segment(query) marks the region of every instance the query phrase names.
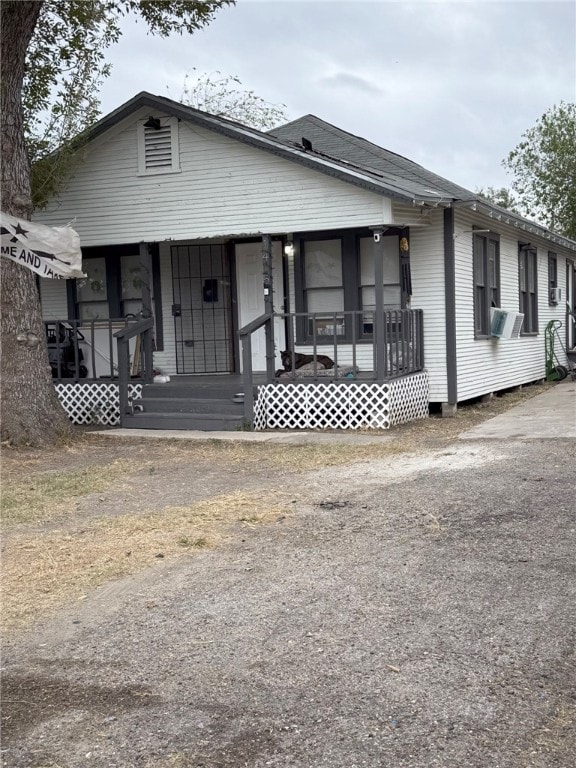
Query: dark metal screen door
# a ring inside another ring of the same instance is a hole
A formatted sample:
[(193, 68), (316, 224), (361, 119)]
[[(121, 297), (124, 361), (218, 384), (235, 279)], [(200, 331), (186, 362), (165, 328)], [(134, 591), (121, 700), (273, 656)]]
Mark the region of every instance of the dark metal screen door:
[(225, 245), (217, 244), (201, 245), (180, 245), (171, 247), (173, 291), (173, 302), (172, 313), (174, 317), (177, 371), (180, 374), (232, 372), (230, 264)]

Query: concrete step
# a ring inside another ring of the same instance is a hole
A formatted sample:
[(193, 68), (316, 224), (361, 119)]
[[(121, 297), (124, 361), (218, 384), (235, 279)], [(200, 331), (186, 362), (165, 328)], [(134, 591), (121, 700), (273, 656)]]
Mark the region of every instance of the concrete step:
[(232, 431), (243, 430), (244, 422), (242, 418), (232, 414), (188, 413), (160, 412), (144, 412), (124, 416), (122, 420), (122, 427), (132, 429), (186, 430), (213, 431)]

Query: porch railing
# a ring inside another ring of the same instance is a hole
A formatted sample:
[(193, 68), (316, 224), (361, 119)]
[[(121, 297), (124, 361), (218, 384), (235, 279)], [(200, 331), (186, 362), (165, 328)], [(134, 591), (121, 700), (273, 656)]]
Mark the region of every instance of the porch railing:
[(140, 368), (141, 377), (145, 383), (151, 383), (153, 379), (153, 345), (152, 332), (154, 325), (154, 317), (149, 317), (131, 323), (126, 327), (114, 333), (118, 346), (119, 403), (121, 424), (124, 415), (131, 413), (128, 389), (128, 385), (132, 381), (131, 370), (132, 363), (130, 353), (129, 343), (132, 338), (140, 338)]
[[(54, 380), (68, 382), (114, 380), (118, 378), (118, 346), (114, 337), (115, 333), (135, 323), (134, 318), (113, 318), (109, 319), (85, 320), (72, 319), (44, 321), (48, 346), (48, 354)], [(132, 374), (132, 379), (140, 379), (140, 367), (138, 364)], [(134, 350), (137, 343), (133, 342)]]
[(262, 327), (266, 329), (267, 338), (273, 338), (274, 319), (280, 319), (284, 321), (287, 350), (291, 352), (302, 351), (316, 360), (319, 355), (328, 355), (334, 362), (333, 373), (327, 377), (318, 372), (310, 371), (303, 376), (297, 373), (295, 355), (291, 355), (291, 363), (280, 379), (276, 376), (267, 355), (267, 381), (288, 384), (295, 381), (331, 382), (337, 380), (346, 383), (356, 380), (382, 382), (421, 371), (424, 367), (424, 340), (423, 310), (404, 310), (384, 311), (382, 341), (376, 341), (373, 333), (375, 324), (373, 314), (365, 311), (348, 311), (332, 313), (286, 313), (264, 314), (239, 330), (242, 352), (244, 395), (244, 419), (252, 423), (254, 402), (252, 356), (252, 335)]

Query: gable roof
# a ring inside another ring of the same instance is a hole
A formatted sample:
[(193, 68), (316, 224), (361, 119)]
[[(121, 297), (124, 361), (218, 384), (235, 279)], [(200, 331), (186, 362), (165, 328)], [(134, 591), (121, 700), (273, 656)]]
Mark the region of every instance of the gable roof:
[(310, 141), (314, 152), (345, 161), (355, 166), (371, 170), (396, 186), (424, 198), (453, 200), (476, 199), (476, 194), (443, 178), (412, 161), (362, 138), (349, 133), (313, 115), (310, 114), (267, 132), (283, 141), (300, 145), (303, 137)]
[(492, 218), (541, 236), (576, 251), (576, 242), (551, 231), (542, 226), (498, 206), (470, 191), (428, 170), (408, 159), (336, 127), (313, 115), (307, 115), (265, 133), (220, 116), (201, 111), (167, 98), (143, 91), (97, 122), (89, 132), (88, 140), (99, 136), (138, 110), (144, 107), (170, 115), (208, 129), (373, 192), (410, 204), (427, 207), (443, 207), (462, 206), (482, 212)]

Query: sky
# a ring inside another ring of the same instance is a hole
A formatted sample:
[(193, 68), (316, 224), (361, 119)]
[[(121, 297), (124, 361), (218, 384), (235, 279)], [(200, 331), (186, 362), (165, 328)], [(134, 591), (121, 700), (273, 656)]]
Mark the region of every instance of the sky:
[(174, 35), (167, 39), (149, 36), (143, 23), (125, 19), (121, 41), (108, 52), (114, 70), (101, 90), (102, 113), (106, 115), (142, 90), (179, 100), (186, 76), (199, 72), (238, 76), (245, 90), (252, 90), (269, 103), (284, 105), (289, 120), (309, 113), (416, 162), (446, 178), (469, 189), (510, 186), (512, 178), (501, 162), (545, 111), (561, 101), (576, 101), (576, 0), (473, 0), (237, 0), (236, 5), (219, 10), (210, 25), (190, 36)]

